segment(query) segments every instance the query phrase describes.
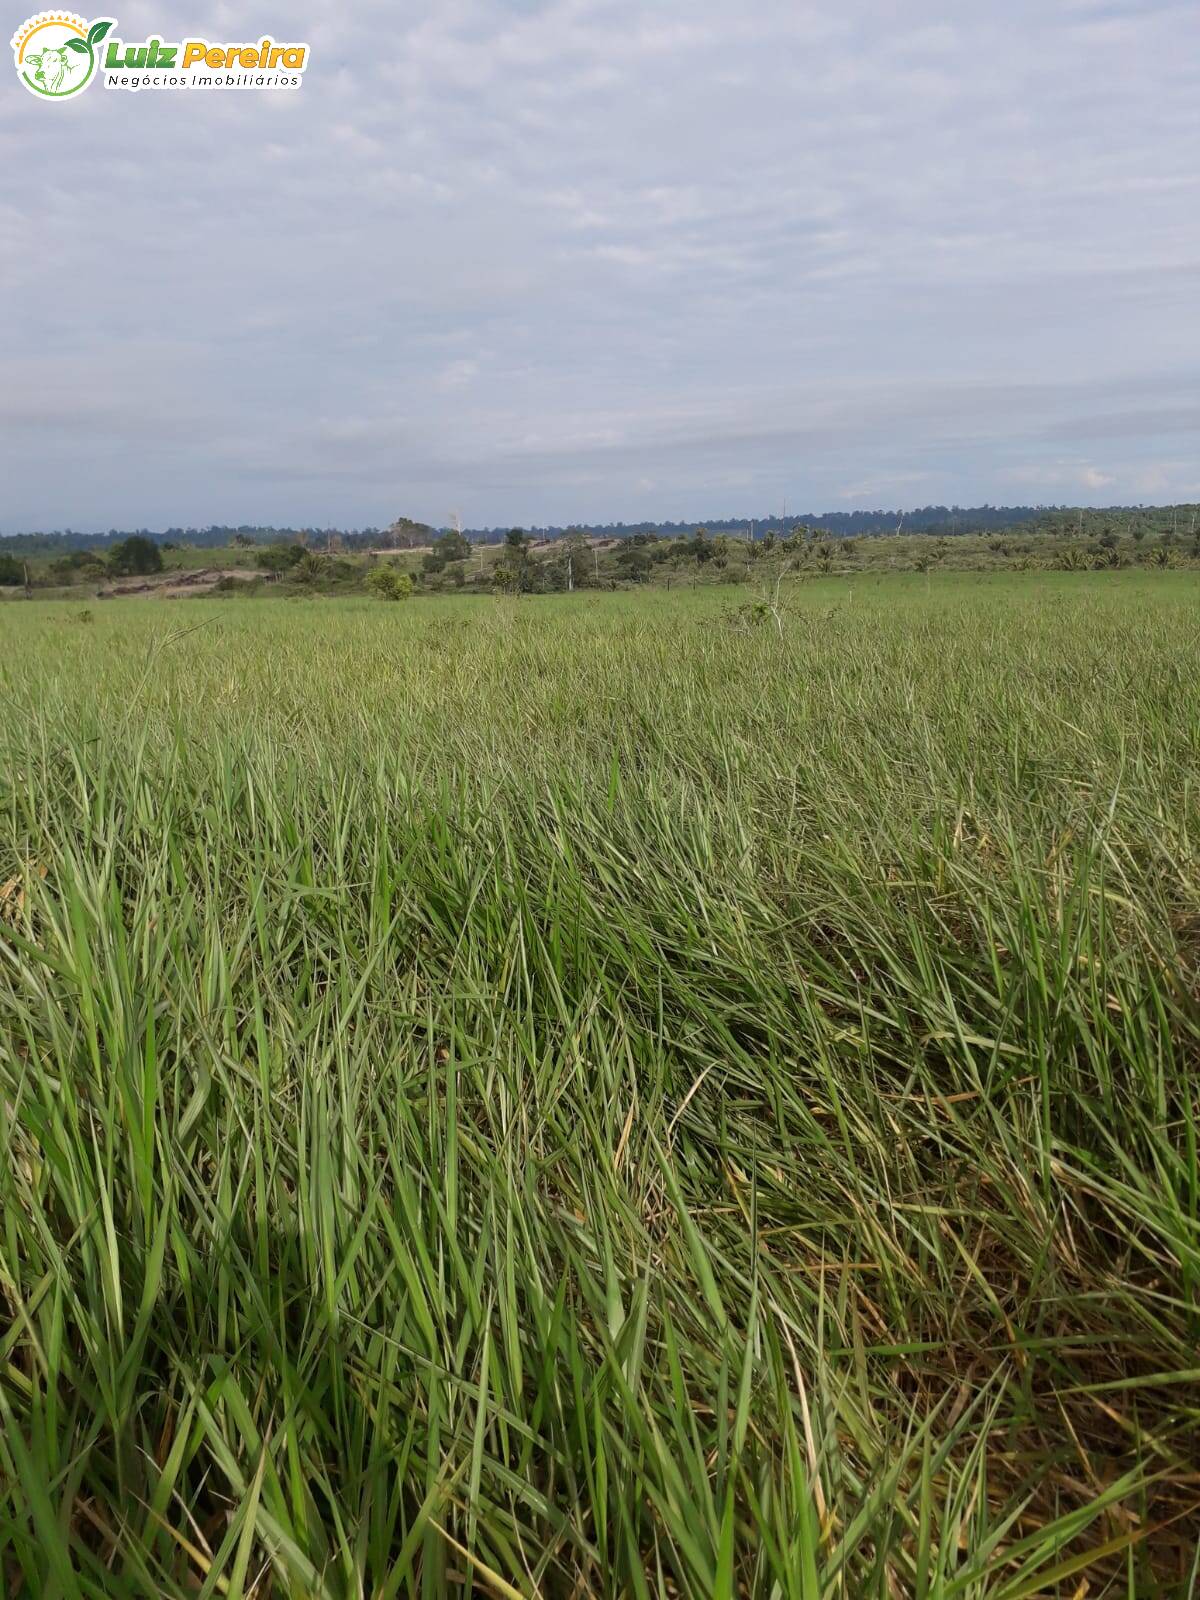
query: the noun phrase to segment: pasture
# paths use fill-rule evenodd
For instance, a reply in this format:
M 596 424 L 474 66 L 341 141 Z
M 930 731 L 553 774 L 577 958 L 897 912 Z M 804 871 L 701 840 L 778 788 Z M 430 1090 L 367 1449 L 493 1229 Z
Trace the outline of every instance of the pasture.
M 371 601 L 10 604 L 0 616 L 0 1588 L 35 1596 L 643 1596 L 964 1600 L 1186 1594 L 1200 1562 L 1200 1164 L 1196 1148 L 1200 930 L 1200 573 L 1132 572 L 824 578 L 793 586 L 783 628 L 732 621 L 744 591 Z

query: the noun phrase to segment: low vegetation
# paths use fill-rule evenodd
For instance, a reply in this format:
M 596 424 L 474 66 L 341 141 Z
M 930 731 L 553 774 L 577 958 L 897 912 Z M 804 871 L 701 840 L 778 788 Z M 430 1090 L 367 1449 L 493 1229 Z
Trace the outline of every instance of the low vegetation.
M 397 571 L 391 564 L 377 566 L 367 574 L 366 585 L 370 592 L 380 598 L 395 601 L 406 599 L 412 594 L 413 582 L 408 574 Z
M 1200 569 L 1196 506 L 1125 511 L 1052 511 L 1001 529 L 961 532 L 952 520 L 937 523 L 942 530 L 874 532 L 865 536 L 835 536 L 813 524 L 760 528 L 756 538 L 702 527 L 666 538 L 650 531 L 603 538 L 576 530 L 541 538 L 517 527 L 489 543 L 473 542 L 457 530 L 437 531 L 404 518 L 370 542 L 365 535 L 315 534 L 269 539 L 236 534 L 228 545 L 132 535 L 101 550 L 94 544 L 53 554 L 35 547 L 0 562 L 0 589 L 40 597 L 82 593 L 106 598 L 126 592 L 196 598 L 209 595 L 267 598 L 316 593 L 397 598 L 388 572 L 409 580 L 415 592 L 535 595 L 590 589 L 669 589 L 730 585 L 772 586 L 781 573 L 814 576 L 947 571 L 1117 571 L 1136 567 Z M 13 544 L 37 546 L 31 536 Z
M 0 810 L 0 1572 L 8 1593 L 44 1596 L 441 1596 L 1068 1597 L 1184 1594 L 1200 1561 L 1198 1063 L 1200 580 L 1193 573 L 931 574 L 784 582 L 776 616 L 714 586 L 678 593 L 278 606 L 17 605 L 5 608 Z

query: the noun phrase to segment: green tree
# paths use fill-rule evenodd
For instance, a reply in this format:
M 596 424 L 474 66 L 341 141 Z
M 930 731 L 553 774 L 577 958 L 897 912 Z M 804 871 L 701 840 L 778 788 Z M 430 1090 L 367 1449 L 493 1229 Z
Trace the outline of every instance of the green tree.
M 295 543 L 288 544 L 274 544 L 261 549 L 256 553 L 256 564 L 259 568 L 274 574 L 280 575 L 298 565 L 305 556 L 304 547 Z
M 592 580 L 596 563 L 590 559 L 591 550 L 586 537 L 581 531 L 569 531 L 563 541 L 562 548 L 566 574 L 566 586 L 570 589 L 578 588 Z
M 618 553 L 616 563 L 619 576 L 627 581 L 642 582 L 646 581 L 649 575 L 651 564 L 650 558 L 643 548 L 625 543 Z
M 391 601 L 397 601 L 409 598 L 413 590 L 412 578 L 406 573 L 397 571 L 393 565 L 380 565 L 370 572 L 366 581 L 368 588 L 376 597 Z
M 543 590 L 545 586 L 543 574 L 538 564 L 531 559 L 528 553 L 529 539 L 524 530 L 519 528 L 511 528 L 505 536 L 502 559 L 493 570 L 493 587 L 501 592 L 524 593 Z
M 111 548 L 108 558 L 109 569 L 115 574 L 121 576 L 150 574 L 160 572 L 163 568 L 162 554 L 157 543 L 151 539 L 141 535 L 132 535 Z
M 443 566 L 456 561 L 468 560 L 471 552 L 470 543 L 462 533 L 456 530 L 447 530 L 432 541 L 432 551 L 440 557 Z
M 0 555 L 0 586 L 17 586 L 24 582 L 23 565 L 10 555 Z

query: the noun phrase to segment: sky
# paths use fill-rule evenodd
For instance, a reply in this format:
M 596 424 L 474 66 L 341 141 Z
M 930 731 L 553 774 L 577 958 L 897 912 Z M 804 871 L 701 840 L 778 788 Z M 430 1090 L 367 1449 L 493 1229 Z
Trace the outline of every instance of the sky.
M 941 503 L 1156 503 L 1200 499 L 1200 25 L 1195 0 L 954 0 L 741 0 L 407 0 L 402 5 L 112 0 L 120 37 L 305 40 L 312 60 L 298 91 L 115 93 L 97 82 L 69 102 L 40 102 L 0 70 L 0 532 L 230 524 L 365 527 L 401 516 L 466 526 L 689 519 Z

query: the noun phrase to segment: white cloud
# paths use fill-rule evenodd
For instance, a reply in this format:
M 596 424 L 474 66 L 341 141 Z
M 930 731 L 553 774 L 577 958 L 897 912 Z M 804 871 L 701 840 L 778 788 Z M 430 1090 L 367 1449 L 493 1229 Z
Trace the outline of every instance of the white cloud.
M 476 361 L 464 358 L 450 362 L 435 378 L 436 387 L 443 392 L 449 392 L 460 389 L 470 384 L 480 371 L 479 365 Z
M 5 527 L 259 519 L 377 523 L 409 496 L 412 515 L 504 522 L 689 515 L 887 499 L 1132 498 L 1194 494 L 1200 329 L 1192 310 L 1200 283 L 1200 56 L 1180 45 L 1191 13 L 1158 0 L 1019 0 L 996 6 L 766 0 L 741 10 L 704 0 L 415 0 L 399 14 L 375 0 L 328 7 L 299 0 L 287 25 L 314 46 L 309 80 L 296 96 L 90 95 L 49 112 L 15 91 L 0 98 L 7 185 L 0 237 L 0 289 L 11 312 L 0 367 Z M 196 0 L 188 25 L 215 35 L 245 31 L 245 10 Z M 163 27 L 161 6 L 131 0 L 121 28 L 129 38 Z M 72 473 L 58 472 L 64 428 L 72 428 Z

